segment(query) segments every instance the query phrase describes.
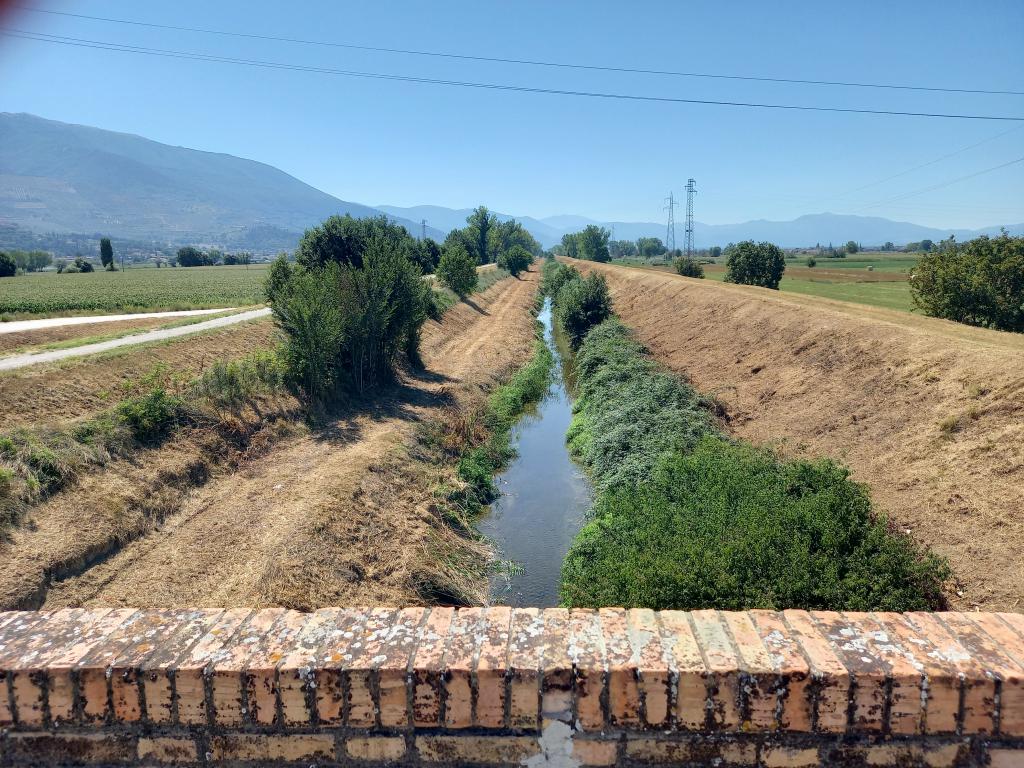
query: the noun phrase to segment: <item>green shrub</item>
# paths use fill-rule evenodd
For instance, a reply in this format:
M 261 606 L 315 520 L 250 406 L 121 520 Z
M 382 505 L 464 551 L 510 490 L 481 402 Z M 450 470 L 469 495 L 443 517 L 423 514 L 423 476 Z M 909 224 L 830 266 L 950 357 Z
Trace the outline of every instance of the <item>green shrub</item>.
M 0 277 L 12 277 L 16 275 L 17 269 L 17 265 L 13 257 L 4 252 L 0 251 Z
M 785 258 L 782 250 L 773 244 L 766 242 L 756 243 L 748 240 L 731 246 L 728 250 L 725 280 L 727 282 L 777 289 L 785 269 Z
M 566 333 L 571 345 L 575 348 L 581 344 L 588 331 L 608 318 L 611 313 L 611 300 L 604 275 L 593 273 L 582 279 L 572 279 L 564 283 L 555 297 L 555 306 L 556 316 Z
M 135 439 L 141 441 L 151 440 L 167 431 L 178 418 L 181 399 L 170 395 L 162 388 L 155 388 L 146 394 L 123 401 L 117 408 L 117 416 L 131 431 Z
M 542 268 L 542 278 L 541 289 L 544 294 L 554 299 L 563 285 L 567 282 L 581 277 L 579 271 L 573 267 L 559 262 L 554 259 L 547 259 Z
M 983 236 L 959 245 L 951 239 L 921 257 L 914 269 L 910 282 L 913 305 L 929 315 L 967 324 L 1007 331 L 1024 332 L 1024 237 L 1011 237 L 1005 231 L 997 238 Z
M 474 259 L 460 241 L 446 242 L 436 270 L 437 279 L 456 294 L 459 298 L 463 299 L 475 290 L 478 282 L 478 276 Z
M 506 270 L 513 276 L 517 277 L 521 272 L 526 271 L 533 261 L 533 255 L 520 245 L 514 245 L 502 253 L 498 258 L 497 263 L 499 267 Z
M 285 383 L 286 370 L 283 362 L 275 351 L 255 352 L 238 360 L 228 361 L 218 360 L 193 383 L 191 389 L 194 396 L 203 399 L 215 407 L 226 408 L 235 408 L 248 401 L 256 395 L 273 392 L 282 389 Z
M 848 479 L 847 471 L 829 461 L 782 463 L 767 452 L 708 436 L 689 454 L 674 452 L 663 460 L 650 484 L 612 490 L 599 498 L 590 521 L 579 534 L 566 558 L 562 580 L 562 599 L 567 606 L 639 606 L 661 609 L 719 608 L 727 610 L 800 608 L 861 611 L 904 611 L 933 609 L 942 606 L 942 583 L 950 574 L 945 562 L 922 551 L 907 537 L 890 533 L 884 519 L 872 517 L 870 502 L 864 489 Z
M 673 262 L 674 270 L 680 275 L 695 278 L 705 278 L 703 266 L 694 258 L 685 256 L 681 256 Z

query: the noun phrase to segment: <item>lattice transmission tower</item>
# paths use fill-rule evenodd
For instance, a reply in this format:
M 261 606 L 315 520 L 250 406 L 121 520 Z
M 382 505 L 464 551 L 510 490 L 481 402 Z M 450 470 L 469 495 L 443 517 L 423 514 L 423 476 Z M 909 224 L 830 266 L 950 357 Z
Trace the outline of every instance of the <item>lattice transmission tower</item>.
M 674 208 L 679 204 L 674 199 L 674 194 L 670 191 L 669 197 L 665 198 L 666 204 L 665 208 L 668 212 L 667 228 L 666 233 L 666 240 L 665 244 L 670 252 L 675 250 L 675 233 Z
M 685 250 L 686 256 L 692 258 L 693 254 L 693 200 L 696 193 L 695 179 L 689 178 L 686 187 L 687 196 L 686 205 L 685 232 Z

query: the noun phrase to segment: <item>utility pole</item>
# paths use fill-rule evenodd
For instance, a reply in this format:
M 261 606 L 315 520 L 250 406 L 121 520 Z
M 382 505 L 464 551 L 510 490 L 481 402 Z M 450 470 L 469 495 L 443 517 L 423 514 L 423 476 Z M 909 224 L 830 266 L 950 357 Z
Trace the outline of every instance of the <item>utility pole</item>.
M 668 217 L 666 233 L 666 240 L 665 244 L 670 254 L 676 247 L 674 215 L 674 209 L 678 204 L 674 199 L 674 194 L 671 190 L 669 196 L 665 199 L 667 204 L 665 208 L 668 212 Z
M 688 258 L 693 258 L 693 199 L 696 193 L 695 180 L 691 178 L 687 181 L 686 189 L 687 195 L 685 229 L 685 253 Z

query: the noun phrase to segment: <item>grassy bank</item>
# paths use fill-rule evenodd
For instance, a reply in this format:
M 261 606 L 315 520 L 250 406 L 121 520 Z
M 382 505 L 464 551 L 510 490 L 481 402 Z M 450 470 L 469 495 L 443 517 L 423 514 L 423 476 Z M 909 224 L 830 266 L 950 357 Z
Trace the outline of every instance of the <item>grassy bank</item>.
M 620 322 L 613 318 L 593 327 L 582 341 L 575 360 L 578 394 L 568 438 L 571 451 L 590 473 L 597 493 L 590 515 L 564 561 L 561 592 L 567 606 L 619 605 L 682 609 L 809 608 L 843 610 L 916 610 L 942 607 L 942 585 L 949 574 L 946 563 L 925 551 L 873 512 L 866 488 L 851 481 L 845 468 L 830 461 L 783 461 L 769 451 L 727 438 L 712 419 L 712 402 L 660 368 Z

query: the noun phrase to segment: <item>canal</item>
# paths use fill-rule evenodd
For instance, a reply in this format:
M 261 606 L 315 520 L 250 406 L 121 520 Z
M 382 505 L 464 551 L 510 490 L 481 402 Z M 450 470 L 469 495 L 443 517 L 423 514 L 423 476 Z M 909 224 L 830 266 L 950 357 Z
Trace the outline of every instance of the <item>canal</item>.
M 571 352 L 566 341 L 553 322 L 550 300 L 546 300 L 539 317 L 544 329 L 544 338 L 555 358 L 552 382 L 545 397 L 519 421 L 513 431 L 512 440 L 518 454 L 505 471 L 495 479 L 502 494 L 479 523 L 479 530 L 494 543 L 501 559 L 515 563 L 511 570 L 494 576 L 491 586 L 491 602 L 497 605 L 550 607 L 559 605 L 558 590 L 562 561 L 583 520 L 592 498 L 590 482 L 570 457 L 564 440 L 572 415 L 572 383 Z

